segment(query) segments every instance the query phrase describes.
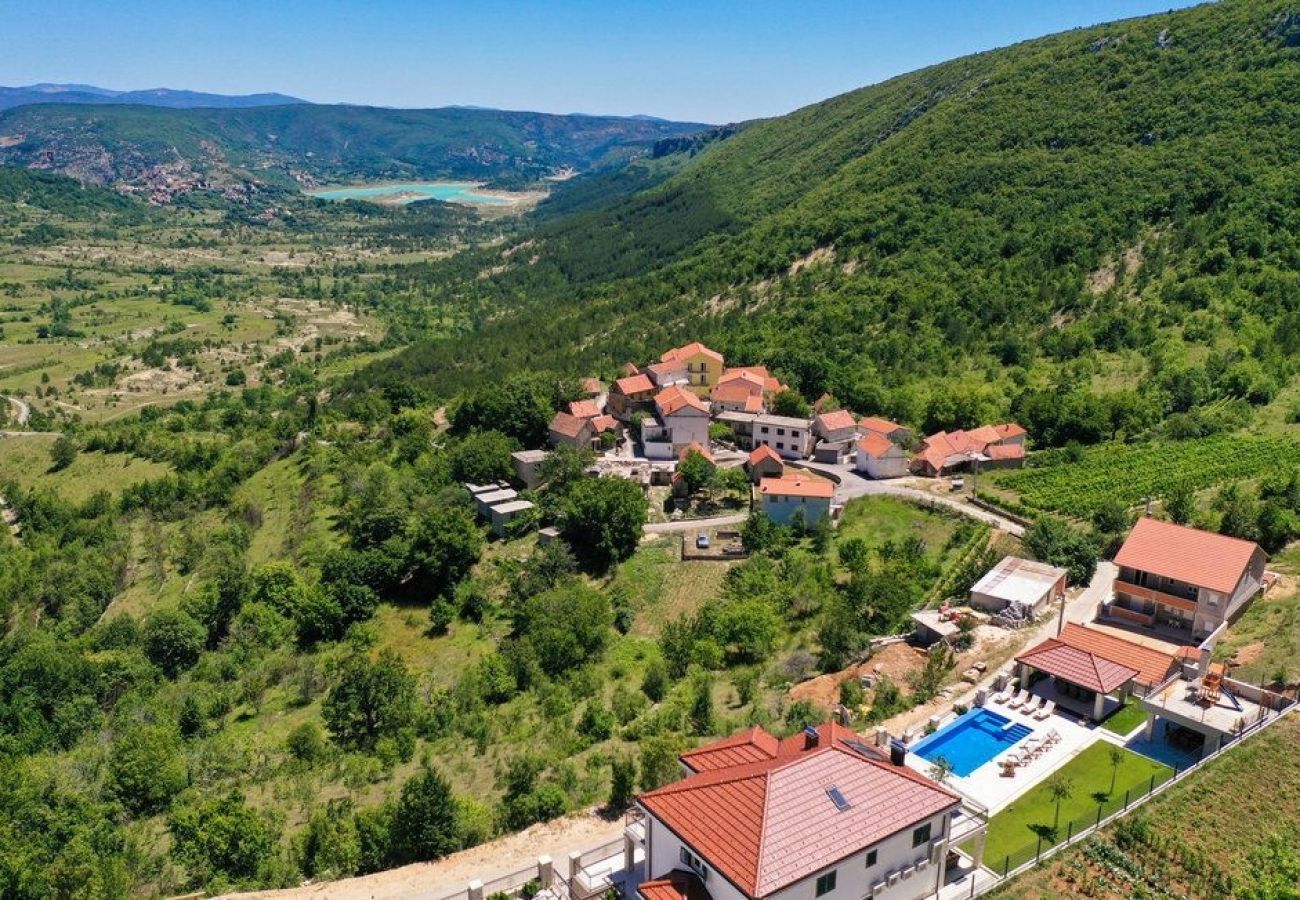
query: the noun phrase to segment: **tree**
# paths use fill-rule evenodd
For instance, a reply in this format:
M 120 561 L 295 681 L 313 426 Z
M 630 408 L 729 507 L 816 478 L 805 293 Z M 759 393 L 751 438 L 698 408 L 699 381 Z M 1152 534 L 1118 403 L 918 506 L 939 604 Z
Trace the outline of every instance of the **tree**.
M 126 731 L 113 745 L 109 753 L 107 787 L 108 793 L 130 811 L 138 815 L 146 815 L 160 811 L 187 785 L 188 777 L 185 761 L 181 753 L 178 733 L 159 725 L 137 725 Z
M 404 784 L 394 811 L 391 830 L 392 847 L 391 856 L 397 865 L 418 861 L 436 860 L 458 849 L 455 803 L 448 780 L 434 769 L 427 757 L 421 763 L 420 770 Z
M 641 688 L 646 697 L 652 702 L 657 703 L 661 701 L 666 693 L 669 685 L 669 678 L 668 669 L 663 659 L 656 656 L 647 665 L 643 679 Z
M 779 392 L 772 398 L 771 411 L 773 415 L 800 418 L 807 418 L 811 412 L 809 404 L 799 393 L 793 390 L 788 389 Z
M 1100 553 L 1100 548 L 1092 537 L 1072 527 L 1064 520 L 1054 516 L 1044 515 L 1036 519 L 1026 531 L 1023 538 L 1025 544 L 1037 558 L 1050 564 L 1067 568 L 1070 581 L 1075 584 L 1086 584 L 1092 579 Z
M 1164 499 L 1164 510 L 1176 524 L 1187 524 L 1191 519 L 1195 511 L 1195 492 L 1185 483 L 1178 483 L 1170 489 Z
M 79 448 L 74 438 L 66 432 L 59 434 L 51 448 L 51 471 L 60 471 L 67 468 L 75 461 Z
M 631 556 L 641 539 L 647 513 L 646 504 L 639 486 L 629 480 L 621 478 L 587 478 L 576 484 L 570 492 L 562 512 L 561 527 L 564 538 L 579 560 L 593 571 L 602 572 L 614 564 Z
M 532 648 L 543 671 L 553 676 L 578 667 L 602 653 L 609 638 L 613 620 L 613 612 L 607 594 L 575 579 L 527 599 L 519 607 L 515 617 L 515 630 Z
M 686 741 L 681 735 L 669 732 L 644 737 L 641 742 L 640 771 L 640 783 L 643 791 L 649 791 L 668 783 L 679 777 L 680 769 L 679 756 L 686 748 Z
M 175 811 L 169 819 L 168 826 L 173 841 L 172 854 L 184 863 L 197 877 L 196 882 L 206 883 L 219 875 L 237 881 L 251 881 L 274 853 L 277 835 L 268 818 L 250 808 L 240 793 L 232 792 L 223 797 L 185 806 Z
M 327 747 L 320 728 L 315 722 L 310 720 L 300 724 L 290 731 L 286 739 L 286 748 L 294 759 L 310 764 L 318 761 L 324 757 L 327 751 Z
M 609 812 L 617 814 L 622 812 L 630 806 L 635 794 L 636 770 L 636 763 L 634 758 L 626 754 L 615 754 L 611 760 L 611 784 L 609 804 Z
M 706 671 L 701 670 L 695 673 L 691 682 L 691 704 L 689 714 L 690 721 L 692 728 L 697 735 L 709 735 L 714 729 L 713 688 L 713 680 Z
M 1113 795 L 1115 789 L 1115 785 L 1118 769 L 1123 763 L 1127 756 L 1127 752 L 1123 747 L 1113 744 L 1108 746 L 1107 757 L 1112 769 L 1112 773 L 1108 795 Z
M 1046 787 L 1049 796 L 1054 802 L 1055 807 L 1052 831 L 1056 832 L 1059 826 L 1059 817 L 1061 803 L 1073 796 L 1074 786 L 1072 780 L 1067 776 L 1057 774 L 1048 780 Z
M 684 479 L 689 494 L 695 494 L 709 484 L 715 475 L 717 468 L 713 462 L 696 449 L 690 449 L 677 465 L 676 473 Z
M 313 811 L 308 819 L 307 826 L 296 842 L 296 855 L 302 872 L 310 878 L 323 880 L 345 876 L 357 871 L 360 860 L 360 847 L 352 801 L 346 798 L 335 798 Z
M 1219 533 L 1246 540 L 1253 540 L 1257 539 L 1256 527 L 1259 515 L 1257 505 L 1251 496 L 1238 483 L 1232 483 L 1223 486 L 1216 495 L 1213 506 L 1221 513 Z
M 472 433 L 450 445 L 446 451 L 451 475 L 456 481 L 484 484 L 499 480 L 508 479 L 514 475 L 511 454 L 520 447 L 514 439 L 497 431 L 479 431 Z
M 180 609 L 159 609 L 149 613 L 142 626 L 143 645 L 146 656 L 168 676 L 172 677 L 194 665 L 203 649 L 207 635 L 206 629 L 190 615 Z
M 322 715 L 335 741 L 345 747 L 356 749 L 371 749 L 380 737 L 393 737 L 412 725 L 414 714 L 414 680 L 399 657 L 391 650 L 384 650 L 373 662 L 363 652 L 356 652 L 344 661 L 338 683 L 328 692 L 322 710 Z
M 245 603 L 264 603 L 287 617 L 293 618 L 303 601 L 306 590 L 296 569 L 291 563 L 284 561 L 275 561 L 257 567 L 249 575 Z
M 197 701 L 192 694 L 187 694 L 182 702 L 182 706 L 178 716 L 178 728 L 182 738 L 189 739 L 201 735 L 206 724 L 202 711 Z
M 928 769 L 927 774 L 931 780 L 941 785 L 946 783 L 953 770 L 952 764 L 945 756 L 939 756 L 933 760 L 932 764 Z
M 429 599 L 451 595 L 455 587 L 468 573 L 481 556 L 484 541 L 472 514 L 464 508 L 452 506 L 436 506 L 424 515 L 416 528 L 410 551 L 411 577 L 408 588 L 417 595 Z
M 779 526 L 764 512 L 759 511 L 750 515 L 741 531 L 741 540 L 743 548 L 750 554 L 760 553 L 780 547 L 786 540 L 789 531 Z

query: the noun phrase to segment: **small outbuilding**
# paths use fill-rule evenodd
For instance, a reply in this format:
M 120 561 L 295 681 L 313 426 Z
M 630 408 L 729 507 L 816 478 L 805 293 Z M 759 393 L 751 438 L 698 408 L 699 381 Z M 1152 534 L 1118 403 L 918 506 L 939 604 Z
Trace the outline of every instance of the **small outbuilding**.
M 505 536 L 509 524 L 535 508 L 534 504 L 528 501 L 515 499 L 492 506 L 489 510 L 490 527 L 493 534 L 499 537 Z
M 532 450 L 523 450 L 512 453 L 512 461 L 516 479 L 527 489 L 536 489 L 541 483 L 541 473 L 543 465 L 550 456 L 550 452 L 538 449 Z
M 1067 570 L 1014 556 L 1007 556 L 996 566 L 985 574 L 971 589 L 970 602 L 972 606 L 995 613 L 1000 612 L 1012 605 L 1017 605 L 1034 614 L 1040 613 L 1053 603 L 1064 599 L 1067 581 Z

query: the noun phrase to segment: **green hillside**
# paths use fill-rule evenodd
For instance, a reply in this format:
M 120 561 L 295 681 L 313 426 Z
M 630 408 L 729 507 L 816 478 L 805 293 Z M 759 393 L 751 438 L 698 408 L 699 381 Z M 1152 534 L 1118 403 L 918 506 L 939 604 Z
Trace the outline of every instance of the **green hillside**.
M 47 104 L 17 107 L 0 113 L 0 163 L 53 169 L 87 181 L 140 183 L 177 170 L 291 186 L 304 177 L 320 181 L 449 177 L 483 179 L 504 186 L 532 181 L 565 167 L 586 170 L 601 162 L 646 153 L 656 139 L 699 131 L 703 126 L 657 120 L 454 108 L 414 110 L 300 104 L 243 109 L 167 109 L 143 106 L 92 106 Z
M 474 339 L 424 342 L 369 373 L 365 381 L 416 381 L 445 397 L 509 366 L 611 370 L 622 361 L 686 336 L 705 338 L 732 358 L 774 365 L 811 397 L 829 389 L 843 402 L 930 426 L 953 426 L 995 412 L 1014 412 L 1050 443 L 1136 433 L 1173 414 L 1242 419 L 1237 399 L 1264 403 L 1290 378 L 1300 337 L 1297 297 L 1297 142 L 1300 21 L 1279 2 L 1232 0 L 1169 14 L 1083 29 L 945 63 L 751 126 L 693 156 L 669 179 L 603 209 L 552 222 L 527 237 L 530 252 L 486 250 L 431 267 L 426 277 L 470 306 L 501 311 Z

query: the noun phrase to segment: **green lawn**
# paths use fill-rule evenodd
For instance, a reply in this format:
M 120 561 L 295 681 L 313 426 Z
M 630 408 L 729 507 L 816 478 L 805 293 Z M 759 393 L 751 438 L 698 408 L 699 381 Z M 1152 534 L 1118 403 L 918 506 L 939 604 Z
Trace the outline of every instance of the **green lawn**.
M 984 858 L 987 865 L 1000 869 L 1004 858 L 1009 854 L 1014 857 L 1033 853 L 1040 832 L 1051 831 L 1055 816 L 1055 803 L 1048 793 L 1048 785 L 1053 778 L 1067 778 L 1072 784 L 1071 796 L 1061 802 L 1059 823 L 1062 838 L 1070 821 L 1095 816 L 1100 800 L 1106 797 L 1104 815 L 1108 815 L 1122 804 L 1126 789 L 1138 795 L 1148 789 L 1153 777 L 1158 785 L 1173 775 L 1170 767 L 1125 750 L 1122 761 L 1114 772 L 1114 792 L 1111 791 L 1112 769 L 1108 751 L 1112 745 L 1099 739 L 1060 769 L 1048 780 L 1039 784 L 993 817 L 990 822 Z
M 1101 723 L 1101 727 L 1108 731 L 1121 736 L 1127 736 L 1145 722 L 1146 716 L 1144 709 L 1136 699 L 1129 698 L 1124 706 Z
M 899 542 L 914 534 L 926 545 L 928 557 L 933 561 L 941 562 L 949 548 L 949 544 L 961 520 L 923 509 L 913 504 L 890 497 L 869 496 L 851 500 L 844 508 L 839 526 L 836 530 L 836 543 L 852 538 L 862 538 L 871 548 L 879 547 L 888 541 Z

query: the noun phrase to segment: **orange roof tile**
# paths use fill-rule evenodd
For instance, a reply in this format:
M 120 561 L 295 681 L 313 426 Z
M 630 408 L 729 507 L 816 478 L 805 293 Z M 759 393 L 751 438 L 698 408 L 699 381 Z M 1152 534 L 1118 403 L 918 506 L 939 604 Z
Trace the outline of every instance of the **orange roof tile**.
M 557 412 L 550 423 L 549 428 L 552 431 L 570 438 L 579 438 L 585 428 L 591 427 L 588 419 L 576 417 L 564 412 Z
M 755 726 L 744 731 L 706 744 L 684 753 L 679 757 L 693 772 L 701 772 L 777 758 L 781 742 L 760 726 Z
M 844 739 L 829 739 L 791 756 L 762 760 L 699 773 L 641 796 L 641 804 L 739 889 L 751 897 L 765 897 L 921 821 L 958 807 L 961 797 L 917 773 L 850 748 Z M 842 811 L 826 793 L 829 787 L 836 786 L 849 804 Z
M 747 462 L 750 468 L 765 460 L 772 460 L 784 465 L 784 462 L 778 453 L 768 445 L 764 444 L 758 446 L 749 454 Z
M 965 432 L 966 437 L 973 442 L 985 445 L 996 443 L 1002 437 L 994 427 L 989 425 L 985 425 Z
M 618 424 L 617 419 L 610 415 L 600 415 L 590 420 L 591 424 L 597 433 L 601 433 L 616 428 Z
M 668 362 L 681 359 L 686 359 L 698 355 L 707 356 L 721 363 L 723 359 L 723 355 L 699 342 L 695 341 L 682 346 L 665 351 L 661 356 L 661 362 Z
M 744 380 L 733 379 L 733 380 L 715 385 L 710 392 L 710 398 L 715 401 L 725 403 L 744 403 L 753 396 L 761 399 L 762 385 Z
M 763 412 L 763 400 L 761 395 L 750 395 L 745 401 L 743 411 L 747 413 L 759 414 Z
M 882 434 L 878 432 L 870 431 L 857 442 L 857 448 L 872 458 L 880 458 L 892 451 L 902 452 L 895 444 Z
M 640 370 L 637 365 L 631 362 L 627 362 L 623 366 L 621 370 L 625 377 L 635 376 L 635 375 L 640 374 Z
M 1154 685 L 1164 681 L 1175 663 L 1174 657 L 1148 646 L 1127 640 L 1119 636 L 1093 629 L 1081 624 L 1067 623 L 1056 640 L 1137 671 L 1137 681 L 1147 685 Z
M 985 453 L 990 459 L 995 460 L 1023 459 L 1025 456 L 1025 450 L 1023 446 L 1018 444 L 994 444 L 985 448 Z
M 881 434 L 888 435 L 901 430 L 905 430 L 904 427 L 894 422 L 878 417 L 864 417 L 858 421 L 858 426 L 864 430 L 876 432 Z
M 639 883 L 637 890 L 645 900 L 710 900 L 710 895 L 697 875 L 676 868 L 663 878 Z
M 585 418 L 590 419 L 600 415 L 600 411 L 596 404 L 593 400 L 579 400 L 570 402 L 568 410 L 569 414 L 578 418 Z
M 654 384 L 646 374 L 638 374 L 618 379 L 614 384 L 620 394 L 628 396 L 637 394 L 653 392 L 655 388 Z
M 778 477 L 767 477 L 762 479 L 759 489 L 760 494 L 769 495 L 792 496 L 820 499 L 830 499 L 834 492 L 834 483 L 820 479 L 813 479 L 805 475 L 792 475 L 788 474 Z
M 1252 542 L 1148 518 L 1142 518 L 1135 525 L 1114 560 L 1117 565 L 1148 572 L 1211 590 L 1227 593 L 1236 588 L 1249 566 L 1253 556 L 1260 548 Z
M 602 383 L 599 379 L 592 377 L 588 377 L 583 380 L 582 385 L 582 389 L 585 393 L 594 394 L 599 394 L 605 389 Z
M 1016 423 L 1009 422 L 993 426 L 1003 440 L 1027 435 L 1027 431 Z
M 824 433 L 856 428 L 856 424 L 852 413 L 847 410 L 843 409 L 825 413 L 816 417 L 815 423 Z
M 698 442 L 693 441 L 679 452 L 679 460 L 684 460 L 688 454 L 694 452 L 699 454 L 712 463 L 714 458 L 710 451 Z
M 1016 657 L 1016 661 L 1074 684 L 1099 693 L 1111 693 L 1138 675 L 1138 671 L 1087 651 L 1070 645 L 1053 638 L 1045 641 Z
M 668 416 L 674 415 L 689 408 L 708 416 L 710 408 L 693 393 L 675 385 L 658 392 L 654 398 L 654 402 L 661 415 Z

